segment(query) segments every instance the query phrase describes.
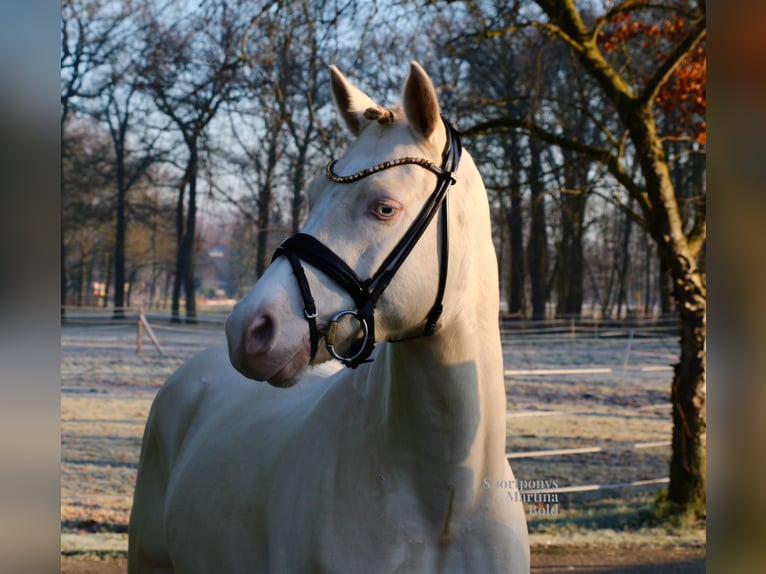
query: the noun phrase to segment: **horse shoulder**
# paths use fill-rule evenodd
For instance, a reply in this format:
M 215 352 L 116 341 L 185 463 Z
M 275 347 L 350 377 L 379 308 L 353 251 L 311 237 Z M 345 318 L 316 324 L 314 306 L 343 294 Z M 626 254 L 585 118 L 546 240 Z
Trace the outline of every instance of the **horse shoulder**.
M 173 373 L 159 390 L 153 404 L 148 425 L 154 425 L 164 451 L 170 458 L 167 463 L 172 467 L 174 454 L 177 454 L 211 386 L 219 383 L 223 373 L 235 373 L 228 362 L 225 347 L 217 346 L 205 350 L 194 356 Z
M 166 546 L 165 527 L 165 506 L 167 486 L 174 462 L 197 411 L 204 398 L 208 380 L 211 373 L 220 368 L 221 358 L 226 358 L 225 348 L 214 347 L 198 354 L 176 370 L 160 389 L 154 399 L 144 431 L 129 531 L 129 572 L 140 571 L 150 568 L 160 571 L 164 568 L 170 568 L 170 557 Z

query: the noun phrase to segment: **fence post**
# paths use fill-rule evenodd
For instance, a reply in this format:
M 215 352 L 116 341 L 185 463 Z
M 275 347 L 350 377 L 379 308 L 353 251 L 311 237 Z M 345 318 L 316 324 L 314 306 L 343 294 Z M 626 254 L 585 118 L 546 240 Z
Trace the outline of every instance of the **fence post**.
M 143 312 L 142 306 L 139 309 L 139 338 L 141 333 L 141 324 L 145 328 L 150 339 L 161 356 L 163 353 L 162 349 L 158 340 L 146 318 Z M 140 350 L 140 343 L 139 348 Z

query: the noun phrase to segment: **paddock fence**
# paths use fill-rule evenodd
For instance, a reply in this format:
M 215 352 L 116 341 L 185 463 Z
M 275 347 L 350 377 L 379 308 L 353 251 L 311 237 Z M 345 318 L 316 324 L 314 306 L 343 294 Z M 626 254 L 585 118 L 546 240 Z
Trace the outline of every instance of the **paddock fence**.
M 618 426 L 621 419 L 640 418 L 633 440 L 626 440 L 626 431 L 615 430 L 616 439 L 608 434 L 581 440 L 579 445 L 556 444 L 557 439 L 572 443 L 569 437 L 550 438 L 550 448 L 533 448 L 522 445 L 507 449 L 506 455 L 517 477 L 526 472 L 535 475 L 555 471 L 557 463 L 563 468 L 584 467 L 583 473 L 573 472 L 571 483 L 521 489 L 522 494 L 566 494 L 570 502 L 572 494 L 595 493 L 589 500 L 635 490 L 656 489 L 670 483 L 667 473 L 671 444 L 671 408 L 669 393 L 674 364 L 678 359 L 679 324 L 675 317 L 652 319 L 600 320 L 591 318 L 584 320 L 566 319 L 535 321 L 501 318 L 501 329 L 505 360 L 505 377 L 509 402 L 519 393 L 537 400 L 522 402 L 522 408 L 509 408 L 508 416 L 515 428 L 568 428 L 575 434 L 581 429 L 587 430 L 597 418 L 612 417 Z M 588 480 L 587 472 L 602 461 L 613 467 L 594 480 Z M 538 403 L 548 400 L 550 395 L 562 398 L 550 409 Z M 547 417 L 562 420 L 558 425 L 539 422 Z M 627 389 L 629 400 L 621 396 L 622 389 Z M 610 479 L 612 474 L 620 479 Z
M 584 381 L 596 381 L 601 388 L 612 388 L 627 380 L 639 388 L 645 384 L 655 397 L 669 387 L 673 364 L 677 358 L 678 324 L 676 319 L 633 319 L 618 321 L 562 319 L 539 321 L 500 318 L 502 341 L 506 357 L 505 380 L 509 387 L 525 387 L 552 395 Z M 185 323 L 182 313 L 181 323 L 171 322 L 168 310 L 145 310 L 139 307 L 116 309 L 70 307 L 65 309 L 62 326 L 77 326 L 96 333 L 100 326 L 135 326 L 137 354 L 141 354 L 143 337 L 147 335 L 160 355 L 165 347 L 172 347 L 179 333 L 208 331 L 219 335 L 228 313 L 229 308 L 198 313 L 193 324 Z M 550 449 L 526 448 L 506 452 L 506 456 L 513 465 L 530 461 L 554 461 L 560 457 L 579 457 L 653 451 L 669 456 L 670 440 L 635 440 L 613 444 L 607 436 L 588 444 L 572 447 L 553 445 Z M 666 475 L 647 476 L 635 467 L 636 476 L 622 480 L 586 481 L 547 488 L 529 488 L 522 493 L 569 494 L 615 491 L 660 486 L 670 482 Z M 556 409 L 541 408 L 533 402 L 527 408 L 509 409 L 508 419 L 537 419 L 549 417 L 567 417 L 583 421 L 605 413 L 566 404 L 566 400 L 557 400 Z M 651 402 L 631 408 L 630 413 L 653 412 L 670 423 L 670 405 L 668 400 Z M 598 390 L 586 394 L 596 395 Z

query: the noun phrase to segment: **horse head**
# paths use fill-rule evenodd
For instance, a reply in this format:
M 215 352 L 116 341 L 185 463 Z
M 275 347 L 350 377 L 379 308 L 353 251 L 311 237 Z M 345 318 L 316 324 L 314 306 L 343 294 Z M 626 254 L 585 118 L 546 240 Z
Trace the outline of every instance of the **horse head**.
M 343 155 L 310 183 L 307 194 L 311 210 L 302 232 L 287 239 L 277 251 L 272 263 L 250 292 L 236 304 L 225 325 L 230 359 L 234 367 L 247 377 L 280 386 L 292 386 L 309 364 L 317 364 L 334 357 L 354 368 L 367 361 L 376 342 L 421 336 L 435 329 L 445 288 L 448 253 L 447 218 L 444 204 L 448 189 L 455 183 L 460 153 L 459 134 L 442 118 L 434 86 L 425 71 L 414 61 L 404 86 L 402 107 L 384 109 L 349 82 L 335 67 L 331 67 L 332 87 L 339 113 L 355 138 Z

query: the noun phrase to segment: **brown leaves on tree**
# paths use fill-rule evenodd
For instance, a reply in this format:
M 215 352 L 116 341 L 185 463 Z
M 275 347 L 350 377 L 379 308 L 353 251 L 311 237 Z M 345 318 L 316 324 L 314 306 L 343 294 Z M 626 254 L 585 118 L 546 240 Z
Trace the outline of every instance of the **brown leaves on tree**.
M 614 11 L 603 24 L 597 38 L 598 44 L 605 55 L 617 57 L 621 55 L 629 57 L 639 82 L 647 82 L 657 68 L 663 64 L 674 48 L 688 34 L 688 21 L 678 13 L 649 22 L 646 16 L 640 20 L 635 12 Z M 655 103 L 661 111 L 673 120 L 668 123 L 673 129 L 667 136 L 692 138 L 697 144 L 704 145 L 706 141 L 706 58 L 705 39 L 697 47 L 685 55 L 661 87 L 655 99 Z

